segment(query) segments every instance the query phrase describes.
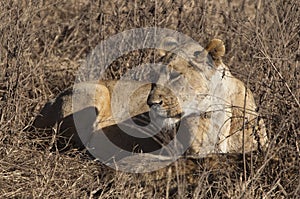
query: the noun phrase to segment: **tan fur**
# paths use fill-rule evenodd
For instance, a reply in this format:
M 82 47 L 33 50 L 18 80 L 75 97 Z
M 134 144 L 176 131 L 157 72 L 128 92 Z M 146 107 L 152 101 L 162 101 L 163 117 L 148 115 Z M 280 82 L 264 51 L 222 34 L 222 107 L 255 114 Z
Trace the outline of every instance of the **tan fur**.
M 212 39 L 206 47 L 205 49 L 210 55 L 214 60 L 215 64 L 217 65 L 221 64 L 222 60 L 221 58 L 225 55 L 225 47 L 223 41 L 218 39 Z
M 258 119 L 258 115 L 253 95 L 249 89 L 247 89 L 243 83 L 232 75 L 222 61 L 222 57 L 225 53 L 225 47 L 223 41 L 216 39 L 212 39 L 204 49 L 192 43 L 182 44 L 178 44 L 176 49 L 173 44 L 171 51 L 178 55 L 169 60 L 167 68 L 170 72 L 166 75 L 162 75 L 158 81 L 157 86 L 153 87 L 148 98 L 148 104 L 156 109 L 157 116 L 168 118 L 178 117 L 179 112 L 183 115 L 181 120 L 181 124 L 186 132 L 186 135 L 191 137 L 191 145 L 190 152 L 205 156 L 210 153 L 229 152 L 247 152 L 255 150 L 260 146 L 266 146 L 267 138 L 264 126 L 263 121 Z M 173 78 L 174 70 L 182 77 Z M 212 64 L 206 64 L 211 60 Z M 165 53 L 166 58 L 169 54 Z
M 114 130 L 114 125 L 130 118 L 148 111 L 150 109 L 146 103 L 147 97 L 150 91 L 150 84 L 144 84 L 140 82 L 132 81 L 113 81 L 85 82 L 76 84 L 64 91 L 53 100 L 49 101 L 42 109 L 40 113 L 36 118 L 33 124 L 34 127 L 39 128 L 51 128 L 58 123 L 59 131 L 64 137 L 73 139 L 75 145 L 80 146 L 82 145 L 78 135 L 78 128 L 83 129 L 88 133 L 111 126 Z M 124 104 L 126 103 L 131 104 L 125 111 Z M 128 90 L 135 90 L 132 94 Z M 114 98 L 114 102 L 112 105 L 112 95 Z M 112 108 L 119 111 L 112 112 Z M 106 131 L 112 132 L 112 130 L 106 129 Z M 77 122 L 76 124 L 74 121 L 74 117 Z
M 65 137 L 72 137 L 76 144 L 82 144 L 77 131 L 85 131 L 92 134 L 90 140 L 95 136 L 104 135 L 122 149 L 129 151 L 135 151 L 137 145 L 144 152 L 160 149 L 160 144 L 153 139 L 143 139 L 129 136 L 122 131 L 117 124 L 126 124 L 128 119 L 137 117 L 149 111 L 149 104 L 156 119 L 166 119 L 167 123 L 181 121 L 181 127 L 185 131 L 182 140 L 189 140 L 191 146 L 189 150 L 190 153 L 205 156 L 210 153 L 229 152 L 248 152 L 257 149 L 259 145 L 266 146 L 267 139 L 263 121 L 258 121 L 258 115 L 253 95 L 250 90 L 245 88 L 244 83 L 232 76 L 228 69 L 222 62 L 222 57 L 225 53 L 224 43 L 218 39 L 214 39 L 204 48 L 194 43 L 176 44 L 176 40 L 167 37 L 162 43 L 162 49 L 171 51 L 171 54 L 161 49 L 161 55 L 165 57 L 167 65 L 165 73 L 159 73 L 160 77 L 156 85 L 151 90 L 151 85 L 135 81 L 116 80 L 79 83 L 63 92 L 55 99 L 46 104 L 34 122 L 34 126 L 38 128 L 52 127 L 58 123 L 61 131 Z M 140 133 L 138 129 L 130 129 L 136 133 Z

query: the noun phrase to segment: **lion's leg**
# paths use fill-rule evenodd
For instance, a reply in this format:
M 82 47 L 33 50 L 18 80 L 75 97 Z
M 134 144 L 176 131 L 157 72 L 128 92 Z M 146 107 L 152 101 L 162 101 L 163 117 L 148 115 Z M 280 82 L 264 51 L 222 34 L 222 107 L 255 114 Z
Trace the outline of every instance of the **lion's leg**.
M 232 112 L 230 133 L 229 146 L 229 150 L 233 152 L 249 152 L 267 146 L 267 137 L 266 132 L 263 121 L 259 119 L 258 115 L 259 115 L 256 111 L 256 107 L 253 95 L 251 91 L 245 87 L 243 83 L 237 79 L 233 81 L 235 81 L 236 86 L 232 96 L 231 97 L 231 102 L 233 106 L 231 112 Z
M 93 108 L 84 119 L 83 117 L 77 122 L 83 124 L 86 119 L 90 117 L 95 119 L 87 123 L 94 125 L 94 130 L 100 129 L 115 123 L 112 119 L 111 106 L 111 99 L 110 92 L 106 86 L 100 83 L 81 83 L 74 85 L 73 106 L 73 113 L 80 111 L 89 107 Z
M 184 132 L 185 138 L 180 140 L 185 145 L 189 145 L 189 147 L 187 151 L 187 155 L 193 154 L 194 155 L 196 154 L 201 156 L 205 156 L 209 153 L 211 153 L 214 149 L 214 144 L 209 144 L 207 135 L 205 135 L 209 132 L 210 126 L 210 117 L 206 115 L 202 115 L 204 116 L 191 116 L 184 118 L 181 122 L 179 130 Z
M 53 100 L 49 101 L 42 109 L 40 113 L 36 118 L 33 124 L 33 127 L 38 128 L 53 128 L 57 123 L 57 131 L 61 137 L 72 140 L 80 145 L 80 141 L 78 133 L 89 133 L 98 128 L 109 125 L 111 115 L 110 104 L 110 97 L 108 89 L 104 85 L 93 82 L 85 82 L 81 83 L 78 83 L 62 92 Z M 97 124 L 101 124 L 98 127 Z
M 201 116 L 190 116 L 183 119 L 182 124 L 183 128 L 185 128 L 188 136 L 190 137 L 190 148 L 189 153 L 193 153 L 202 156 L 206 156 L 212 153 L 225 153 L 231 151 L 228 145 L 230 137 L 230 124 L 231 112 L 221 109 L 219 109 L 223 111 L 214 111 L 202 114 Z

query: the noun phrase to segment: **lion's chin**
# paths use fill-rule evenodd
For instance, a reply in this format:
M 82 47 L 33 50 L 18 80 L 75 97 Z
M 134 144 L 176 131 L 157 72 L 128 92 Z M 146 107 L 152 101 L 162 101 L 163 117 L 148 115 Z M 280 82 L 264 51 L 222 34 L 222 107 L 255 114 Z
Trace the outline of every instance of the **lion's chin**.
M 181 116 L 181 114 L 173 115 L 169 115 L 167 112 L 163 111 L 151 110 L 150 113 L 151 120 L 156 122 L 155 123 L 157 124 L 163 128 L 167 129 L 171 129 L 175 127 L 178 122 L 180 122 Z
M 151 112 L 155 118 L 156 117 L 162 119 L 180 120 L 182 114 L 180 113 L 171 113 L 167 111 L 163 110 L 152 110 Z
M 182 115 L 183 114 L 176 109 L 166 109 L 168 110 L 158 107 L 153 107 L 155 108 L 151 108 L 151 112 L 152 112 L 154 116 L 164 118 L 164 119 L 171 118 L 176 119 L 180 119 Z
M 180 120 L 180 118 L 165 118 L 163 122 L 163 127 L 167 129 L 171 129 L 169 130 L 173 129 Z

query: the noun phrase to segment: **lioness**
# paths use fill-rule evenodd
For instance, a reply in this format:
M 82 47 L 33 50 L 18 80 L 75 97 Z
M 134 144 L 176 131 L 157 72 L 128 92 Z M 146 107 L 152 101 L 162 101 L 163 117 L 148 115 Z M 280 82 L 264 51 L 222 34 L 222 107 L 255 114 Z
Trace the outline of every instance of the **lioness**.
M 188 42 L 179 44 L 174 38 L 167 38 L 160 44 L 170 51 L 161 51 L 161 55 L 167 60 L 167 66 L 161 72 L 159 80 L 153 85 L 147 101 L 148 104 L 151 108 L 155 118 L 160 118 L 157 120 L 164 120 L 167 125 L 171 126 L 181 120 L 181 130 L 186 132 L 186 136 L 190 137 L 190 152 L 194 154 L 204 156 L 210 153 L 216 153 L 247 152 L 255 150 L 259 147 L 266 145 L 267 139 L 263 121 L 259 119 L 254 99 L 250 90 L 246 88 L 244 84 L 233 76 L 222 61 L 222 57 L 225 53 L 225 47 L 222 41 L 218 39 L 212 39 L 205 49 L 193 42 Z
M 191 145 L 189 153 L 205 156 L 210 153 L 248 152 L 266 145 L 267 138 L 263 121 L 258 119 L 255 103 L 251 91 L 245 87 L 243 83 L 231 75 L 228 69 L 223 63 L 221 59 L 225 52 L 225 48 L 221 40 L 213 39 L 205 49 L 193 42 L 178 44 L 174 38 L 166 38 L 161 43 L 167 51 L 161 51 L 162 59 L 167 66 L 160 68 L 158 81 L 154 84 L 146 84 L 138 81 L 122 80 L 111 80 L 95 82 L 87 82 L 75 84 L 74 89 L 70 88 L 63 92 L 54 100 L 46 104 L 34 122 L 34 126 L 39 128 L 52 127 L 56 123 L 60 124 L 60 128 L 66 137 L 73 137 L 75 143 L 90 142 L 92 137 L 87 140 L 78 139 L 77 131 L 84 130 L 94 136 L 104 133 L 108 138 L 120 148 L 129 151 L 135 150 L 136 146 L 140 146 L 140 151 L 149 152 L 159 149 L 161 143 L 157 143 L 156 139 L 146 138 L 138 138 L 124 134 L 117 124 L 128 119 L 142 114 L 150 110 L 151 119 L 162 123 L 166 127 L 172 128 L 180 122 L 178 131 L 184 131 L 178 141 L 187 142 L 182 144 Z M 108 152 L 107 158 L 114 155 L 116 151 Z M 137 134 L 141 132 L 140 130 L 130 129 Z

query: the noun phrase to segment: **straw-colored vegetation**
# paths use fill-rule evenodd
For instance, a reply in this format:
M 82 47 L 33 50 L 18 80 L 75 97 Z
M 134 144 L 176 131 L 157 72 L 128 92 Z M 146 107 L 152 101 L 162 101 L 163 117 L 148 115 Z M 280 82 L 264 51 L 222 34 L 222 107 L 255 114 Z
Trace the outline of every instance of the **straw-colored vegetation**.
M 299 175 L 300 105 L 300 44 L 300 4 L 298 0 L 284 1 L 259 0 L 255 1 L 212 1 L 208 0 L 176 1 L 169 0 L 157 1 L 135 1 L 69 0 L 57 1 L 10 0 L 0 2 L 0 175 L 0 198 L 169 198 L 173 197 L 184 198 L 190 197 L 199 198 L 295 198 L 300 195 Z M 117 33 L 134 28 L 154 26 L 177 30 L 191 37 L 204 46 L 211 38 L 219 38 L 224 41 L 227 51 L 223 61 L 230 69 L 233 74 L 244 82 L 253 93 L 260 114 L 265 121 L 268 137 L 270 141 L 269 146 L 263 153 L 255 153 L 245 156 L 236 154 L 215 156 L 202 159 L 181 159 L 166 168 L 148 174 L 132 174 L 117 172 L 88 157 L 82 150 L 70 147 L 62 152 L 57 149 L 58 126 L 49 131 L 37 130 L 29 128 L 43 105 L 51 98 L 73 84 L 78 68 L 91 50 L 103 40 Z M 137 65 L 141 60 L 146 60 L 152 55 L 145 52 L 135 53 L 122 57 L 115 62 L 106 78 L 118 78 L 117 66 L 129 64 Z

